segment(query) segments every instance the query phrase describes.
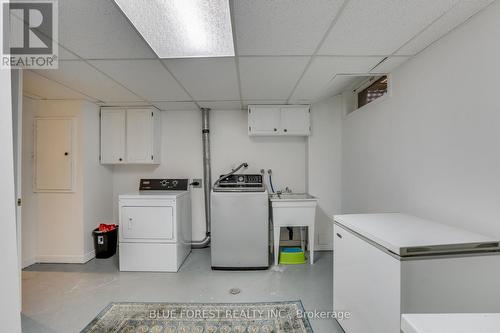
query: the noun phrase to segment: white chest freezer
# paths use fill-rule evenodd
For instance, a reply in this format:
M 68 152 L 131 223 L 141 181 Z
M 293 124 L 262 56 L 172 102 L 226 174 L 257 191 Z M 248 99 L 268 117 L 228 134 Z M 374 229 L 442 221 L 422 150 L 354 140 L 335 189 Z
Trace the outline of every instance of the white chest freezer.
M 441 333 L 445 332 L 460 333 L 498 333 L 500 326 L 500 313 L 477 313 L 449 314 L 402 314 L 401 333 Z
M 351 318 L 339 321 L 346 333 L 400 333 L 401 313 L 454 313 L 477 312 L 500 312 L 500 242 L 495 239 L 449 226 L 402 214 L 360 214 L 340 215 L 334 216 L 334 310 L 350 312 Z

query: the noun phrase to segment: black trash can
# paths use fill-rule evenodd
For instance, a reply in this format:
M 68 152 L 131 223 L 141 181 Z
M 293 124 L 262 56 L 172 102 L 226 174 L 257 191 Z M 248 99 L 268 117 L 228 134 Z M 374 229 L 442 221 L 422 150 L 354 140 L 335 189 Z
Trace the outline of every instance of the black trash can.
M 105 258 L 109 258 L 116 254 L 116 249 L 117 245 L 118 225 L 114 230 L 108 231 L 99 231 L 99 227 L 93 230 L 93 236 L 94 240 L 95 254 L 96 258 L 104 259 Z

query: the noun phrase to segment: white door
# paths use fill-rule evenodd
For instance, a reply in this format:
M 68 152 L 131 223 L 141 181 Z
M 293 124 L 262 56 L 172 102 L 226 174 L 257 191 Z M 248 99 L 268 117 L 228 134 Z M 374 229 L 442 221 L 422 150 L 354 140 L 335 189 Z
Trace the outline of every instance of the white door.
M 101 110 L 101 164 L 119 164 L 125 162 L 125 148 L 126 142 L 125 137 L 126 115 L 126 111 L 123 109 L 102 109 Z
M 123 237 L 122 241 L 144 240 L 142 239 L 173 240 L 173 206 L 126 206 L 122 207 L 120 227 Z
M 126 137 L 127 145 L 127 163 L 152 163 L 153 159 L 153 112 L 151 109 L 127 109 L 127 127 L 126 131 L 127 135 Z
M 69 191 L 73 191 L 73 124 L 74 120 L 71 118 L 35 118 L 35 190 L 38 192 Z
M 248 117 L 249 131 L 249 135 L 276 135 L 280 133 L 281 127 L 281 113 L 280 108 L 260 107 L 250 107 Z
M 288 135 L 310 135 L 310 118 L 309 107 L 292 107 L 288 108 L 281 108 L 281 123 L 283 134 Z

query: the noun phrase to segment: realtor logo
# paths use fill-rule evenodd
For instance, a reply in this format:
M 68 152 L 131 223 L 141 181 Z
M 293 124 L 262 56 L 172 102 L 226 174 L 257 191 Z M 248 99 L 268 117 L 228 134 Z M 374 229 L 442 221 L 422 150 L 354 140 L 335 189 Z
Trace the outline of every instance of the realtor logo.
M 3 0 L 2 4 L 3 8 L 3 23 L 2 27 L 3 35 L 1 68 L 5 68 L 44 69 L 58 67 L 57 42 L 57 2 L 54 0 L 36 1 L 14 0 L 7 2 Z

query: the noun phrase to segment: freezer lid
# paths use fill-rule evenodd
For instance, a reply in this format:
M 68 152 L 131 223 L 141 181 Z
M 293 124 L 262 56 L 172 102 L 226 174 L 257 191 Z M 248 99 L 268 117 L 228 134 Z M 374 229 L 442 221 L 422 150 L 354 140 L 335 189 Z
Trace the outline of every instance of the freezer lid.
M 494 313 L 425 313 L 423 314 L 403 314 L 401 320 L 401 328 L 403 332 L 408 333 L 420 333 L 418 332 L 435 333 L 449 332 L 458 333 L 483 332 L 498 332 L 498 328 L 500 327 L 500 313 Z
M 405 257 L 438 254 L 467 253 L 490 251 L 500 251 L 500 240 L 461 229 L 408 215 L 397 213 L 388 213 L 386 214 L 357 214 L 335 215 L 334 219 L 337 224 L 385 248 L 398 256 Z

